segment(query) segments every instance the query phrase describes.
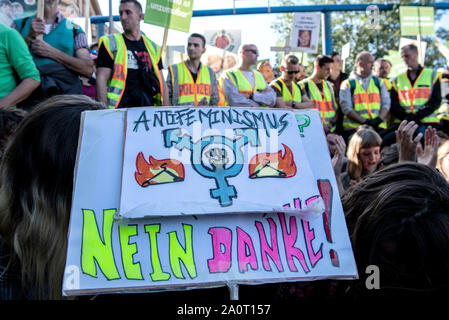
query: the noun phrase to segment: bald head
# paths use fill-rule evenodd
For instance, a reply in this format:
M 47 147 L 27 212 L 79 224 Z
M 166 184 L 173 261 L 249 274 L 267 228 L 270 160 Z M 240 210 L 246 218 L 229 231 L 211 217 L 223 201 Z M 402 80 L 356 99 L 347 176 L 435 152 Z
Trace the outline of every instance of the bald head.
M 239 50 L 240 56 L 242 60 L 242 67 L 247 68 L 248 68 L 253 65 L 256 65 L 258 60 L 257 60 L 259 55 L 257 46 L 253 44 L 244 44 L 240 46 Z
M 374 63 L 375 60 L 373 55 L 369 52 L 367 51 L 363 51 L 356 55 L 356 74 L 363 78 L 367 77 L 371 74 Z

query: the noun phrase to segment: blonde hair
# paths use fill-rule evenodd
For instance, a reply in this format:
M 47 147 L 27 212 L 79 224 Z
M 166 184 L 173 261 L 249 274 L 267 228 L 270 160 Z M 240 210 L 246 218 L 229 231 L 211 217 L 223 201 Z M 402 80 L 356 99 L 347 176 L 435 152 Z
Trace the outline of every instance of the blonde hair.
M 347 168 L 347 172 L 349 176 L 353 179 L 360 179 L 362 175 L 363 171 L 363 166 L 360 160 L 359 155 L 361 149 L 379 146 L 380 147 L 382 140 L 380 136 L 375 131 L 371 129 L 366 128 L 356 131 L 351 137 L 348 145 L 347 154 L 348 161 Z
M 447 140 L 439 146 L 438 150 L 436 167 L 445 178 L 448 182 L 449 180 L 449 172 L 445 170 L 445 168 L 443 165 L 444 158 L 446 158 L 449 154 L 449 140 Z
M 11 257 L 8 267 L 16 265 L 20 266 L 22 281 L 22 289 L 31 299 L 60 299 L 62 294 L 62 283 L 67 245 L 67 235 L 71 206 L 74 169 L 78 142 L 81 113 L 86 110 L 105 109 L 103 105 L 87 97 L 80 95 L 64 95 L 51 98 L 37 106 L 22 122 L 8 145 L 0 165 L 0 235 Z

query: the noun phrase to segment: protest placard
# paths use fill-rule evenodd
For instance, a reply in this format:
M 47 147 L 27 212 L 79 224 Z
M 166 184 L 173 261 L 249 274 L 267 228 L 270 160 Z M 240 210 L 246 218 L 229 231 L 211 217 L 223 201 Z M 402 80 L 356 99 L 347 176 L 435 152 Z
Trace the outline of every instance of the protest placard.
M 399 51 L 389 50 L 389 54 L 383 57 L 385 59 L 391 62 L 392 66 L 389 74 L 389 78 L 392 79 L 396 77 L 407 70 L 407 66 L 404 63 L 402 59 Z
M 184 32 L 189 32 L 193 6 L 193 0 L 173 0 L 169 1 L 163 0 L 153 0 L 147 2 L 144 18 L 144 22 L 166 28 Z
M 315 110 L 296 111 L 298 139 L 302 139 L 305 155 L 310 158 L 311 169 L 316 180 L 311 188 L 317 186 L 325 205 L 325 212 L 316 218 L 304 219 L 285 213 L 193 215 L 114 220 L 115 215 L 119 206 L 126 110 L 85 111 L 82 116 L 80 142 L 78 150 L 65 272 L 63 282 L 63 295 L 73 295 L 136 292 L 224 286 L 234 283 L 254 284 L 331 278 L 338 279 L 354 279 L 358 276 L 337 187 L 319 115 Z M 298 196 L 281 203 L 280 206 L 301 208 L 313 198 L 303 198 Z
M 298 49 L 304 52 L 312 53 L 316 53 L 318 49 L 318 43 L 320 35 L 320 27 L 321 17 L 320 13 L 300 13 L 296 12 L 293 17 L 293 22 L 291 40 L 290 46 Z
M 412 6 L 400 6 L 400 16 L 401 36 L 430 35 L 435 33 L 434 26 L 434 7 Z
M 128 219 L 153 215 L 207 214 L 245 212 L 271 212 L 282 210 L 280 204 L 296 196 L 303 198 L 318 195 L 314 177 L 298 134 L 297 122 L 292 112 L 269 109 L 239 108 L 132 108 L 127 111 L 121 197 L 119 215 Z M 322 210 L 318 198 L 313 202 L 314 210 Z M 183 90 L 192 90 L 188 87 L 180 89 L 181 95 Z M 197 88 L 193 90 L 208 90 L 207 88 Z
M 238 53 L 238 49 L 241 44 L 241 30 L 233 29 L 220 29 L 218 30 L 205 30 L 204 35 L 206 39 L 206 44 L 237 54 Z

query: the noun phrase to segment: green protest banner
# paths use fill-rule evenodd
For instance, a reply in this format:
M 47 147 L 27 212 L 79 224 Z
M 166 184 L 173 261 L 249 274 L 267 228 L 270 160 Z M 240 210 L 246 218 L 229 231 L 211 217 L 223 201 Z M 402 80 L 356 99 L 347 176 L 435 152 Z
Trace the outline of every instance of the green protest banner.
M 388 55 L 383 57 L 385 59 L 391 62 L 392 65 L 391 70 L 389 76 L 390 79 L 396 77 L 407 70 L 407 68 L 403 62 L 399 51 L 397 51 L 389 50 Z
M 188 33 L 190 28 L 190 21 L 192 16 L 193 0 L 149 0 L 146 6 L 146 10 L 144 18 L 144 22 L 147 23 L 160 26 L 166 28 Z
M 403 36 L 430 35 L 435 33 L 434 26 L 434 7 L 404 6 L 400 6 L 400 15 L 401 35 Z

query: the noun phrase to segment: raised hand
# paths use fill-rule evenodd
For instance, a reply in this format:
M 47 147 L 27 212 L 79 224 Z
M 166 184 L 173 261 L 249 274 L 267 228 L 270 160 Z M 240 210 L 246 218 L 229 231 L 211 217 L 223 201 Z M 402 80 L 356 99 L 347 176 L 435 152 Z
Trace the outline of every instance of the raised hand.
M 410 161 L 416 162 L 416 158 L 417 146 L 423 135 L 420 132 L 413 140 L 413 135 L 416 130 L 419 126 L 413 121 L 409 122 L 404 119 L 400 124 L 398 128 L 395 133 L 396 135 L 396 140 L 398 148 L 399 154 L 399 162 Z
M 437 130 L 428 125 L 425 133 L 425 137 L 424 150 L 421 145 L 422 144 L 418 144 L 417 149 L 417 162 L 423 164 L 427 165 L 431 167 L 435 167 L 437 162 L 437 158 L 439 143 L 439 139 L 437 135 Z

